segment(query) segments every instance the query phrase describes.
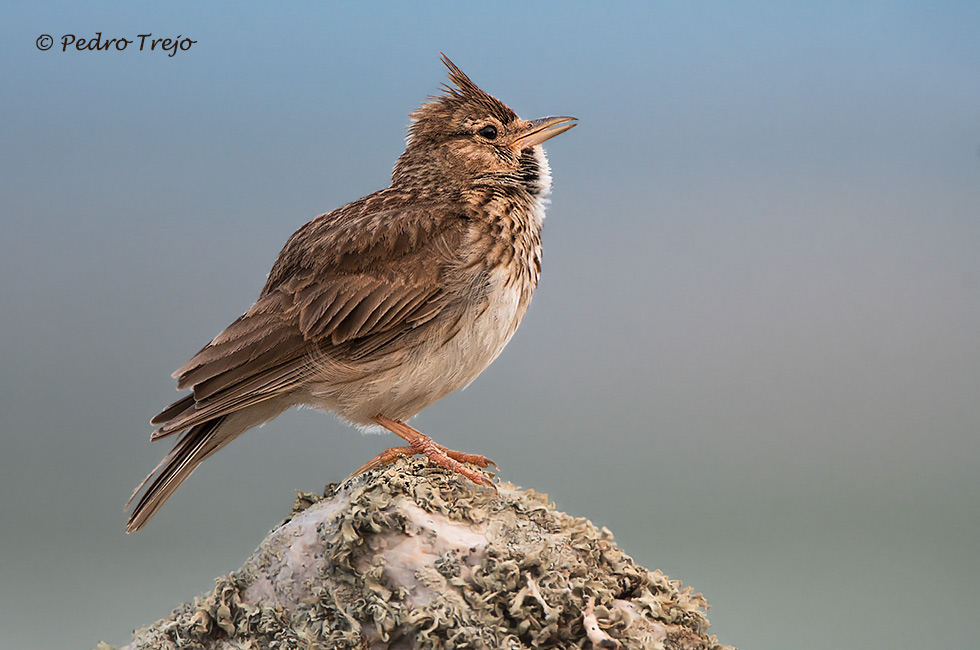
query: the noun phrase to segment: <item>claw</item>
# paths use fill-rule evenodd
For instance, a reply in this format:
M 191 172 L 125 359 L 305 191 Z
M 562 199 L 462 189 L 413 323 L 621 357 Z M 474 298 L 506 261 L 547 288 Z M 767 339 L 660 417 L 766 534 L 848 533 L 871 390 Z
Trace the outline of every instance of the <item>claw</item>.
M 370 460 L 353 473 L 347 480 L 362 473 L 388 464 L 400 457 L 422 454 L 439 465 L 464 476 L 474 483 L 480 485 L 488 485 L 496 491 L 496 486 L 483 475 L 464 466 L 463 463 L 475 465 L 484 468 L 492 465 L 495 469 L 499 469 L 496 463 L 485 456 L 454 451 L 436 443 L 432 439 L 403 422 L 392 420 L 380 414 L 374 418 L 375 422 L 409 442 L 411 446 L 395 447 L 387 449 Z

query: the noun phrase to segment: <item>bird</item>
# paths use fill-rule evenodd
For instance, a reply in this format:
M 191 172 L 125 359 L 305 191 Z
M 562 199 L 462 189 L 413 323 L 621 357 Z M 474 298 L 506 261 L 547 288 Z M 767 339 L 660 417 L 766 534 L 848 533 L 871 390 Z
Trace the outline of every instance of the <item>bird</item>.
M 421 454 L 480 485 L 489 481 L 465 464 L 486 468 L 493 462 L 483 456 L 449 450 L 406 423 L 422 409 L 471 382 L 502 352 L 524 316 L 541 273 L 541 233 L 552 176 L 542 143 L 576 126 L 578 119 L 566 116 L 523 120 L 509 106 L 481 89 L 443 54 L 449 81 L 410 114 L 405 149 L 394 165 L 390 186 L 317 217 L 300 227 L 283 246 L 255 303 L 174 373 L 178 389 L 191 391 L 152 418 L 152 441 L 179 436 L 171 451 L 135 490 L 126 507 L 136 500 L 125 530 L 140 531 L 176 489 L 202 462 L 249 429 L 269 421 L 295 405 L 328 411 L 362 430 L 389 430 L 409 443 L 380 453 L 354 474 L 381 466 L 403 455 Z

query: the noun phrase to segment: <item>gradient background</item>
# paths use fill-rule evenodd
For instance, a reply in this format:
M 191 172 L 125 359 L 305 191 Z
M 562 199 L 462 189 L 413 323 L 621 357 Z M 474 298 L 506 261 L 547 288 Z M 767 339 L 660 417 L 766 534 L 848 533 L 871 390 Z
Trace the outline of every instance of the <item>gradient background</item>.
M 100 639 L 119 644 L 238 565 L 289 510 L 295 492 L 339 480 L 394 439 L 363 436 L 321 413 L 292 412 L 243 438 L 204 465 L 141 534 L 125 536 L 122 506 L 132 489 L 170 448 L 148 442 L 148 418 L 176 397 L 169 373 L 251 304 L 284 240 L 311 217 L 387 185 L 410 112 L 446 78 L 439 51 L 524 117 L 575 114 L 581 126 L 548 144 L 556 184 L 545 230 L 545 275 L 523 326 L 504 354 L 472 387 L 428 409 L 415 422 L 446 445 L 496 458 L 502 479 L 550 493 L 560 508 L 611 528 L 627 553 L 706 594 L 719 640 L 745 648 L 976 648 L 980 620 L 980 2 L 670 3 L 594 4 L 544 3 L 339 5 L 292 2 L 8 2 L 0 10 L 0 189 L 0 522 L 0 647 L 92 648 Z M 172 58 L 149 52 L 40 52 L 34 45 L 39 34 L 93 36 L 189 36 L 199 43 Z

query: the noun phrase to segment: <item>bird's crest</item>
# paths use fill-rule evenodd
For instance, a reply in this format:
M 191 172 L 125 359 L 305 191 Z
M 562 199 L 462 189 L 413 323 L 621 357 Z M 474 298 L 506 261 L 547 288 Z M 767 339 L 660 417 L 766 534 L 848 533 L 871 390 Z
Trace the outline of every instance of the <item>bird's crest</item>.
M 410 117 L 414 123 L 427 117 L 444 116 L 461 108 L 465 108 L 495 117 L 505 124 L 517 119 L 517 115 L 504 103 L 481 89 L 443 53 L 442 60 L 448 69 L 451 84 L 442 84 L 443 95 L 430 96 L 430 100 L 411 113 Z

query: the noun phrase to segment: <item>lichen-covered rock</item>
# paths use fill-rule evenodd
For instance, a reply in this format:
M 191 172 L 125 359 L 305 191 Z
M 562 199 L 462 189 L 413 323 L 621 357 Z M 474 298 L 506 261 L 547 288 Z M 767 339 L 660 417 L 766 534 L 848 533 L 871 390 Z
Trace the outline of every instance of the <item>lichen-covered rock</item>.
M 300 493 L 292 516 L 268 536 L 240 570 L 217 580 L 214 591 L 178 608 L 171 616 L 137 632 L 128 650 L 215 649 L 307 649 L 612 648 L 723 649 L 707 632 L 704 598 L 658 572 L 642 568 L 616 546 L 609 531 L 555 510 L 545 496 L 505 483 L 483 488 L 420 459 L 403 459 L 390 466 L 356 477 L 342 486 L 329 485 L 323 497 Z

